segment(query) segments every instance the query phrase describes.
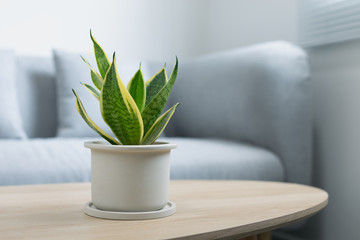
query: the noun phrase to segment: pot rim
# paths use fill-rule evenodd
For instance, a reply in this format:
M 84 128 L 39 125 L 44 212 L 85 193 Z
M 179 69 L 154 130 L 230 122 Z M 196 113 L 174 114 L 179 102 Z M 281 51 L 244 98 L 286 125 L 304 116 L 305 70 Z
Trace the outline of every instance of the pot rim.
M 158 141 L 151 145 L 112 145 L 109 143 L 105 141 L 86 141 L 85 143 L 84 141 L 84 146 L 92 150 L 105 150 L 123 152 L 142 152 L 157 151 L 161 151 L 175 149 L 177 146 L 177 144 L 170 143 L 166 142 Z

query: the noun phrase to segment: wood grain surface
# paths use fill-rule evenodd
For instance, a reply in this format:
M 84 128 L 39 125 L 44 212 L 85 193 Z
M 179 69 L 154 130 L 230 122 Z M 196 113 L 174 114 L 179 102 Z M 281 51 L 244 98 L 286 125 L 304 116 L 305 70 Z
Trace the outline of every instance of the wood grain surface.
M 157 239 L 229 239 L 242 238 L 269 231 L 311 216 L 326 206 L 328 195 L 324 190 L 302 185 L 285 183 L 252 181 L 172 181 L 170 185 L 170 200 L 177 204 L 177 212 L 172 216 L 160 219 L 137 221 L 126 221 L 98 219 L 88 216 L 83 213 L 84 204 L 91 200 L 90 183 L 36 185 L 22 186 L 0 187 L 0 240 L 35 239 L 39 240 L 60 239 L 84 239 L 89 240 L 110 239 L 123 239 L 127 240 L 136 239 L 146 240 Z

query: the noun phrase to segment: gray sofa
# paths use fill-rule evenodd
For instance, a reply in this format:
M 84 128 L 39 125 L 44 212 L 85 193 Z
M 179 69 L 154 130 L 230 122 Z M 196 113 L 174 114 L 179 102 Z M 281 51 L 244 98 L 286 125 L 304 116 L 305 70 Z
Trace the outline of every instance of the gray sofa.
M 169 124 L 164 140 L 179 144 L 177 149 L 172 152 L 171 179 L 241 179 L 283 181 L 310 184 L 312 160 L 311 147 L 312 136 L 310 106 L 310 86 L 307 56 L 301 49 L 286 42 L 273 42 L 197 57 L 179 62 L 179 75 L 170 97 L 170 104 L 177 102 L 181 103 Z M 16 56 L 16 86 L 19 109 L 25 136 L 11 138 L 2 136 L 0 140 L 0 185 L 10 185 L 90 181 L 90 151 L 83 147 L 83 142 L 97 136 L 59 136 L 60 116 L 64 115 L 63 104 L 59 98 L 59 83 L 67 58 L 47 58 L 27 56 Z M 141 63 L 144 75 L 149 77 L 157 71 L 162 64 L 146 61 Z M 84 81 L 82 72 L 75 80 Z M 88 70 L 84 64 L 86 74 L 85 78 L 90 79 Z M 64 92 L 71 95 L 71 88 Z M 75 109 L 75 99 L 71 103 Z M 125 65 L 130 63 L 123 59 Z M 68 67 L 75 66 L 71 62 Z M 77 58 L 81 65 L 81 58 Z

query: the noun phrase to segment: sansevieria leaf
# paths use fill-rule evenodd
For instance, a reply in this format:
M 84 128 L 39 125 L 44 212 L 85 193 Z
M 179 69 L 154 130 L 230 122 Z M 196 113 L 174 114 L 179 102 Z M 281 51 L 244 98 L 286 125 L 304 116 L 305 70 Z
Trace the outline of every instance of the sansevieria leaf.
M 100 101 L 100 94 L 96 89 L 89 85 L 85 83 L 81 83 L 88 91 Z
M 97 42 L 93 36 L 92 35 L 91 31 L 90 30 L 90 34 L 93 44 L 94 48 L 95 56 L 97 62 L 98 68 L 103 79 L 104 78 L 110 66 L 110 62 L 105 52 Z
M 151 78 L 146 82 L 146 104 L 144 105 L 148 105 L 148 104 L 153 98 L 165 85 L 167 81 L 167 77 L 166 73 L 165 68 L 163 68 Z
M 84 120 L 88 125 L 91 128 L 96 132 L 102 137 L 110 143 L 114 145 L 121 145 L 121 143 L 116 140 L 104 131 L 97 126 L 88 115 L 85 110 L 81 101 L 74 89 L 72 90 L 76 98 L 76 108 L 79 113 Z
M 176 62 L 173 70 L 170 76 L 169 80 L 166 84 L 153 98 L 146 106 L 142 113 L 142 117 L 144 126 L 144 130 L 145 134 L 147 133 L 159 116 L 164 108 L 176 79 L 178 71 L 178 60 L 176 57 Z
M 144 109 L 145 105 L 146 93 L 145 85 L 141 69 L 139 69 L 135 74 L 128 84 L 127 88 L 130 94 L 134 100 L 140 112 Z
M 179 104 L 180 103 L 177 103 L 171 108 L 163 114 L 157 119 L 153 125 L 146 134 L 143 139 L 141 143 L 141 144 L 146 145 L 152 144 L 160 135 L 165 128 L 172 116 L 175 111 L 175 110 Z
M 100 99 L 101 112 L 105 121 L 122 144 L 127 145 L 137 145 L 141 142 L 144 132 L 143 123 L 140 112 L 135 102 L 124 85 L 119 76 L 116 67 L 116 59 L 114 53 L 113 57 L 113 61 L 106 75 L 103 87 L 101 92 Z
M 91 78 L 95 86 L 100 90 L 102 89 L 103 84 L 104 80 L 102 78 L 92 67 L 88 62 L 86 59 L 81 56 L 81 57 L 86 64 L 87 64 L 90 69 L 91 74 Z

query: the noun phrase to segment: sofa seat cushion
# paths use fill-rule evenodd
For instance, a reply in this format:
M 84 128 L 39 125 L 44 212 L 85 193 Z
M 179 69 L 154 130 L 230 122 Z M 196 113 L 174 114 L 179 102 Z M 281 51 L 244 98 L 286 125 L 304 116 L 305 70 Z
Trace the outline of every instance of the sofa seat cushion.
M 174 138 L 163 139 L 178 144 L 178 148 L 171 152 L 171 179 L 236 179 L 257 180 L 284 181 L 285 177 L 283 165 L 278 157 L 271 152 L 263 148 L 243 143 L 222 140 L 208 139 Z
M 284 174 L 283 167 L 278 157 L 268 150 L 246 144 L 222 140 L 204 139 L 176 138 L 163 138 L 158 141 L 165 141 L 178 144 L 178 148 L 171 152 L 171 179 L 232 179 L 265 180 L 280 181 L 284 180 Z M 43 139 L 15 140 L 0 140 L 0 185 L 15 185 L 90 181 L 91 164 L 90 157 L 90 150 L 84 147 L 82 143 L 90 139 L 76 138 L 67 139 L 63 138 L 45 138 Z
M 74 182 L 90 181 L 90 151 L 84 149 L 82 139 L 70 139 L 50 138 L 48 139 L 31 139 L 23 141 L 19 140 L 0 140 L 0 185 L 11 185 L 34 184 L 51 183 Z

